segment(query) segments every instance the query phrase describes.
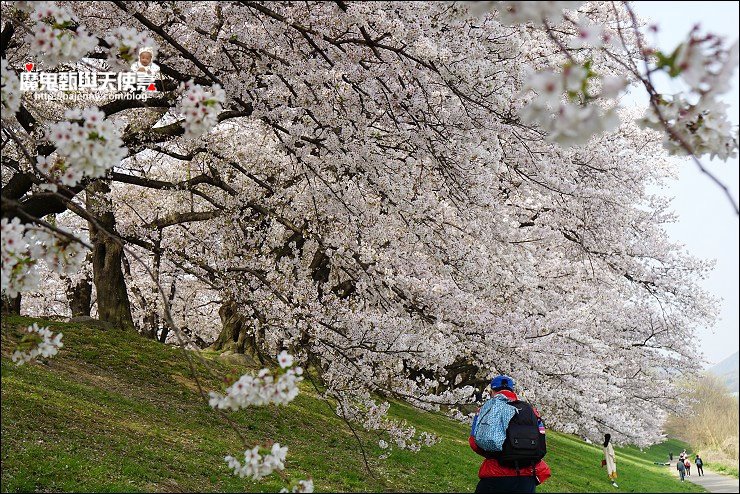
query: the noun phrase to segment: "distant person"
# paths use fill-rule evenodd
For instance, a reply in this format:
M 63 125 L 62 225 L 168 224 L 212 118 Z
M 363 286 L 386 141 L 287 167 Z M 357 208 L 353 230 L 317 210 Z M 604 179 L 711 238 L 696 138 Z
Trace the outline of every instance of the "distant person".
M 680 478 L 681 482 L 684 482 L 685 477 L 686 469 L 684 462 L 679 460 L 676 464 L 676 467 L 679 473 Z
M 605 457 L 605 465 L 607 468 L 607 472 L 608 476 L 614 487 L 618 487 L 616 480 L 617 477 L 615 453 L 613 447 L 611 443 L 611 435 L 607 433 L 604 438 L 603 449 Z
M 690 471 L 691 463 L 689 458 L 687 456 L 686 459 L 685 458 L 684 463 L 686 471 L 686 476 L 690 476 Z
M 703 470 L 703 461 L 698 454 L 695 456 L 695 460 L 694 463 L 697 468 L 697 469 L 699 476 L 703 476 L 704 475 Z
M 498 375 L 492 381 L 488 389 L 490 398 L 478 412 L 473 421 L 469 444 L 473 451 L 485 458 L 478 472 L 479 481 L 475 493 L 488 493 L 511 492 L 534 493 L 537 485 L 547 480 L 552 475 L 549 466 L 541 459 L 545 452 L 544 426 L 537 411 L 529 404 L 520 400 L 514 392 L 515 382 L 510 376 Z M 532 431 L 541 434 L 534 459 L 522 458 L 514 463 L 504 458 L 514 454 L 522 454 L 520 450 L 512 449 L 510 438 L 512 434 L 509 426 L 515 421 L 520 430 Z M 477 443 L 486 444 L 486 450 Z
M 685 460 L 686 456 L 685 450 L 684 452 L 680 453 L 678 460 L 678 461 L 683 462 Z
M 673 459 L 673 453 L 671 452 L 669 452 L 669 461 L 671 461 L 672 463 Z

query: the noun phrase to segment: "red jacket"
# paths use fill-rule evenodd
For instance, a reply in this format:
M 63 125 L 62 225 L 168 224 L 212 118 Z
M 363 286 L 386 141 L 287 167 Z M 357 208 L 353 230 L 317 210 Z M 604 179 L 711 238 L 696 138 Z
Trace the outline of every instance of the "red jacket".
M 486 458 L 483 462 L 478 473 L 478 478 L 506 477 L 522 475 L 531 477 L 532 473 L 531 467 L 520 468 L 518 472 L 515 468 L 503 466 L 494 458 Z M 548 465 L 542 460 L 535 465 L 535 474 L 538 484 L 545 482 L 551 475 L 551 471 Z M 472 450 L 478 454 L 485 457 L 486 453 L 476 444 L 474 436 L 469 436 L 469 444 Z M 505 390 L 497 392 L 512 400 L 517 400 L 518 398 L 515 393 Z M 535 413 L 539 418 L 539 412 L 535 409 Z

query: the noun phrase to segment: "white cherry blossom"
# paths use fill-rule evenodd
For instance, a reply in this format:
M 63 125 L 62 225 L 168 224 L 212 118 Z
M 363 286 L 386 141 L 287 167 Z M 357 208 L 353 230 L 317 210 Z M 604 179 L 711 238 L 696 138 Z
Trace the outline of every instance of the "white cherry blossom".
M 498 1 L 493 3 L 499 14 L 498 18 L 501 23 L 507 25 L 512 25 L 530 22 L 537 23 L 541 23 L 547 19 L 554 19 L 556 22 L 564 9 L 576 9 L 584 2 L 574 1 L 547 1 L 537 2 L 515 1 Z
M 240 477 L 250 477 L 254 480 L 258 480 L 272 473 L 277 470 L 284 470 L 284 463 L 287 453 L 288 448 L 280 446 L 279 442 L 272 445 L 270 452 L 264 455 L 260 454 L 260 447 L 256 446 L 251 449 L 245 450 L 243 463 L 231 456 L 226 456 L 225 459 L 230 469 L 234 469 L 234 474 Z
M 2 115 L 4 117 L 14 114 L 20 107 L 21 98 L 20 97 L 20 82 L 18 77 L 10 66 L 5 58 L 2 58 L 0 63 L 1 65 L 0 75 L 1 79 L 1 98 L 3 110 Z
M 39 327 L 37 322 L 24 329 L 29 335 L 25 335 L 19 346 L 20 348 L 14 351 L 10 359 L 19 366 L 34 360 L 39 356 L 49 358 L 57 354 L 60 348 L 64 346 L 61 340 L 64 334 L 60 333 L 55 334 L 46 327 Z
M 185 138 L 190 139 L 196 138 L 210 131 L 218 122 L 217 118 L 222 108 L 225 98 L 225 93 L 219 84 L 215 84 L 212 88 L 207 89 L 200 85 L 188 82 L 180 86 L 184 91 L 179 108 L 184 117 Z
M 30 54 L 50 67 L 54 67 L 62 63 L 75 62 L 95 48 L 97 44 L 96 37 L 88 33 L 84 25 L 78 25 L 74 31 L 68 29 L 76 24 L 77 18 L 68 8 L 59 6 L 56 2 L 34 2 L 35 8 L 30 17 L 36 21 L 25 40 L 30 48 Z
M 65 120 L 51 125 L 47 132 L 47 138 L 56 144 L 58 154 L 61 159 L 55 160 L 55 166 L 61 171 L 59 179 L 64 185 L 71 186 L 75 185 L 84 177 L 93 178 L 103 176 L 110 169 L 118 165 L 125 156 L 126 152 L 119 134 L 118 130 L 113 123 L 105 118 L 105 114 L 96 107 L 92 107 L 81 110 L 73 109 L 65 112 Z M 50 157 L 37 158 L 37 165 L 41 171 L 50 170 Z

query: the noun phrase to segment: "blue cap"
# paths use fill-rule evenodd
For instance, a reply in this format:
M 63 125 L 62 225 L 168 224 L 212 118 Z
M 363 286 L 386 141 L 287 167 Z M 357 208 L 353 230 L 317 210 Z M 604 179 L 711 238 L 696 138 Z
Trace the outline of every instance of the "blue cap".
M 513 391 L 515 385 L 515 381 L 510 377 L 506 375 L 500 375 L 493 378 L 491 382 L 490 386 L 494 391 L 498 391 L 502 389 L 507 389 Z

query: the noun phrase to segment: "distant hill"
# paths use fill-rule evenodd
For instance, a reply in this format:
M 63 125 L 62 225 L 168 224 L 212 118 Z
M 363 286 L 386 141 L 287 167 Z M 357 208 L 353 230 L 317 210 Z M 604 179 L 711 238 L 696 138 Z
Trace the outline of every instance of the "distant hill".
M 739 363 L 738 361 L 740 356 L 739 352 L 735 352 L 735 353 L 708 369 L 709 372 L 723 379 L 732 393 L 738 393 L 739 387 Z

